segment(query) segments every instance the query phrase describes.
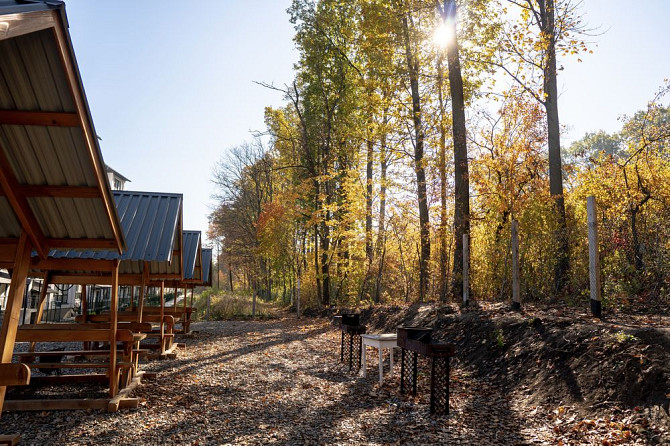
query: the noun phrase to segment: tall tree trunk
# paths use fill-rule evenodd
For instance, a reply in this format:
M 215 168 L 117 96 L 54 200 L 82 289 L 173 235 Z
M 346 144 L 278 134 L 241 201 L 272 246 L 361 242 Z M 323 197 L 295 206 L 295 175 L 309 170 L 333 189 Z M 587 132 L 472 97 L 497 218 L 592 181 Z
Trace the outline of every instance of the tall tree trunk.
M 320 233 L 321 237 L 321 265 L 322 287 L 322 303 L 324 307 L 330 306 L 330 290 L 331 286 L 330 279 L 330 263 L 329 259 L 330 241 L 330 227 L 328 223 L 331 217 L 331 213 L 329 209 L 332 202 L 331 192 L 332 193 L 329 181 L 327 180 L 325 185 L 326 193 L 326 211 L 321 225 L 321 229 Z
M 452 282 L 452 294 L 456 300 L 463 295 L 463 234 L 469 233 L 470 229 L 469 206 L 469 179 L 466 138 L 465 107 L 463 87 L 459 56 L 458 41 L 456 37 L 456 6 L 454 0 L 445 0 L 444 11 L 447 26 L 451 26 L 451 34 L 453 38 L 447 43 L 447 57 L 449 76 L 450 91 L 452 102 L 452 126 L 454 146 L 454 193 L 455 197 L 454 218 L 454 252 Z
M 314 241 L 314 265 L 317 296 L 317 304 L 320 308 L 322 301 L 321 275 L 320 269 L 319 262 L 319 236 L 315 226 Z
M 228 275 L 231 294 L 234 291 L 233 284 L 232 263 L 231 256 L 229 256 L 228 269 Z
M 322 290 L 322 304 L 326 307 L 330 305 L 330 291 L 331 285 L 330 280 L 329 255 L 330 241 L 329 234 L 330 230 L 325 221 L 322 225 L 321 236 L 321 268 Z
M 379 260 L 379 266 L 377 274 L 374 300 L 377 304 L 380 302 L 381 286 L 383 275 L 384 264 L 385 258 L 386 249 L 385 240 L 385 236 L 382 245 L 382 249 L 380 255 L 378 256 Z
M 295 301 L 297 318 L 301 318 L 301 269 L 299 266 L 298 269 L 296 280 L 296 294 Z
M 320 238 L 319 231 L 319 226 L 317 223 L 314 227 L 314 266 L 316 286 L 317 296 L 317 304 L 320 308 L 323 300 L 322 294 L 321 275 L 319 261 L 319 242 Z M 321 207 L 321 202 L 319 197 L 320 193 L 320 184 L 318 180 L 314 180 L 315 194 L 315 209 L 318 211 Z
M 259 264 L 259 273 L 257 282 L 256 286 L 259 296 L 264 299 L 267 299 L 267 295 L 268 291 L 267 286 L 267 261 L 261 257 Z
M 430 245 L 430 228 L 427 198 L 426 183 L 423 154 L 425 137 L 422 119 L 421 102 L 419 87 L 419 62 L 412 49 L 409 25 L 412 20 L 410 13 L 404 13 L 402 20 L 406 60 L 410 82 L 410 87 L 412 99 L 412 111 L 415 136 L 414 153 L 414 158 L 417 187 L 417 194 L 419 211 L 420 237 L 419 271 L 420 277 L 419 301 L 423 302 L 427 296 L 429 273 Z
M 374 150 L 374 145 L 370 128 L 370 134 L 367 143 L 367 153 L 366 176 L 366 195 L 365 199 L 366 203 L 366 213 L 365 236 L 365 248 L 368 265 L 368 272 L 373 261 L 372 225 L 372 218 L 373 172 Z
M 443 303 L 447 301 L 448 291 L 447 274 L 448 266 L 447 247 L 448 249 L 447 232 L 447 188 L 446 165 L 446 116 L 443 95 L 443 79 L 444 73 L 441 54 L 437 62 L 438 75 L 437 79 L 438 85 L 438 98 L 440 114 L 438 167 L 440 180 L 440 223 L 438 236 L 440 245 L 440 260 L 439 265 L 440 287 L 440 299 Z
M 556 67 L 555 0 L 538 1 L 541 10 L 544 5 L 545 26 L 544 33 L 549 38 L 547 50 L 547 61 L 544 71 L 544 77 L 545 107 L 547 115 L 550 192 L 553 199 L 559 227 L 555 234 L 555 241 L 557 249 L 557 260 L 554 275 L 554 286 L 556 294 L 561 293 L 565 286 L 569 267 L 569 249 L 562 179 L 562 167 L 560 147 L 560 130 L 558 110 L 557 71 Z
M 383 274 L 384 262 L 383 257 L 385 250 L 386 237 L 385 232 L 385 221 L 387 169 L 388 165 L 386 149 L 386 138 L 385 134 L 382 134 L 380 148 L 380 204 L 378 229 L 377 244 L 376 248 L 378 253 L 377 257 L 381 259 L 379 265 L 376 284 L 374 301 L 378 303 L 380 302 L 381 284 L 381 278 Z

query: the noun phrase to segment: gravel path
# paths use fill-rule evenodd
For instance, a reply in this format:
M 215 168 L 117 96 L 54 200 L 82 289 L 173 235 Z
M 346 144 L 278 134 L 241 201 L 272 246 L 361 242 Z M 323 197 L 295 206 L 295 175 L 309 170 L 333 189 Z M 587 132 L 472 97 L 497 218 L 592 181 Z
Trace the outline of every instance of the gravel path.
M 415 400 L 399 396 L 399 366 L 395 367 L 381 388 L 376 381 L 376 354 L 368 355 L 368 379 L 352 375 L 339 363 L 339 335 L 326 320 L 275 319 L 261 322 L 212 322 L 192 324 L 198 335 L 182 340 L 188 344 L 176 360 L 154 361 L 144 365 L 141 369 L 160 373 L 157 380 L 144 382 L 133 394 L 143 400 L 139 408 L 110 414 L 96 411 L 5 413 L 0 420 L 0 433 L 21 433 L 23 444 L 132 445 L 315 444 L 425 445 L 432 444 L 557 444 L 557 427 L 572 414 L 569 407 L 554 415 L 539 408 L 534 411 L 515 409 L 511 397 L 484 380 L 475 381 L 455 367 L 452 374 L 451 398 L 452 412 L 450 417 L 431 417 L 428 413 L 427 367 L 421 376 L 419 395 Z M 583 443 L 590 444 L 591 437 L 586 435 Z M 603 439 L 593 435 L 594 441 Z

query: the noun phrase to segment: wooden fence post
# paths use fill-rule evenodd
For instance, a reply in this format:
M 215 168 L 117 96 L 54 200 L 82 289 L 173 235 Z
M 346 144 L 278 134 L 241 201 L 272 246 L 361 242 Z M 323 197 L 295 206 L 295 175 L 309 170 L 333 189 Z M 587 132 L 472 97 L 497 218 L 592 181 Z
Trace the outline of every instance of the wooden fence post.
M 512 262 L 512 310 L 521 310 L 520 293 L 520 282 L 519 259 L 519 249 L 518 226 L 518 222 L 514 219 L 511 224 L 511 240 Z
M 597 219 L 595 196 L 588 196 L 587 201 L 588 235 L 589 243 L 589 265 L 590 293 L 591 311 L 594 316 L 600 318 L 602 309 L 601 296 L 600 262 L 599 253 L 598 236 Z
M 463 305 L 466 306 L 469 304 L 469 234 L 463 234 L 463 272 Z

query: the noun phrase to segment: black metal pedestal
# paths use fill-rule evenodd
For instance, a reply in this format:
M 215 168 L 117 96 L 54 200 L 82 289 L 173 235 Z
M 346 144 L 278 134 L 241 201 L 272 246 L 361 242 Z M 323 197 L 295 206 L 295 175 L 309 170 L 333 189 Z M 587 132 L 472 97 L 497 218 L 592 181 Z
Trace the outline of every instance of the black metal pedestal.
M 350 371 L 355 367 L 355 370 L 359 370 L 361 366 L 362 340 L 361 335 L 356 333 L 342 331 L 340 362 L 347 362 Z
M 450 367 L 449 360 L 455 353 L 454 345 L 432 342 L 431 337 L 432 329 L 423 327 L 398 327 L 398 345 L 402 348 L 401 357 L 401 368 L 400 391 L 402 395 L 411 390 L 413 395 L 417 395 L 417 358 L 419 354 L 431 359 L 430 402 L 430 414 L 449 415 L 449 381 Z

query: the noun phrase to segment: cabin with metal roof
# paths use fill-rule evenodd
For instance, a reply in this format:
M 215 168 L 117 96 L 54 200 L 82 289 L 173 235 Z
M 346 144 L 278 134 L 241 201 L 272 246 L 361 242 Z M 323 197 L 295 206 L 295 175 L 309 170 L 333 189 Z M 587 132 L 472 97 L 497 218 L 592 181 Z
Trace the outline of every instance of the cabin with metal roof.
M 182 280 L 177 280 L 163 281 L 163 285 L 174 290 L 173 306 L 163 309 L 175 317 L 175 322 L 182 324 L 177 332 L 185 334 L 190 334 L 190 327 L 194 294 L 194 288 L 202 282 L 202 256 L 201 235 L 201 231 L 183 231 L 183 266 L 184 276 Z M 183 289 L 183 297 L 181 305 L 177 305 L 179 289 Z M 190 289 L 191 293 L 191 302 L 188 306 L 187 291 Z M 145 307 L 145 311 L 153 311 Z
M 213 250 L 210 248 L 203 248 L 202 253 L 202 263 L 203 267 L 202 282 L 198 285 L 205 286 L 212 286 L 212 281 L 213 259 Z
M 182 223 L 183 195 L 155 192 L 113 191 L 114 197 L 128 249 L 121 254 L 113 251 L 73 250 L 51 250 L 45 260 L 33 259 L 30 274 L 44 277 L 49 284 L 106 285 L 112 285 L 114 291 L 120 285 L 140 286 L 137 322 L 143 322 L 144 297 L 147 286 L 153 281 L 160 285 L 161 300 L 159 326 L 157 331 L 160 335 L 158 344 L 151 344 L 163 355 L 173 347 L 173 339 L 168 339 L 171 333 L 166 333 L 164 323 L 164 281 L 183 281 L 182 249 L 183 245 Z M 111 261 L 118 263 L 116 282 L 106 272 Z M 87 301 L 85 288 L 83 288 L 82 303 L 83 322 L 88 321 Z M 110 307 L 110 317 L 116 317 L 117 306 L 113 301 Z M 43 310 L 42 300 L 37 314 L 39 321 Z
M 120 285 L 141 285 L 145 274 L 145 280 L 183 280 L 182 252 L 183 240 L 182 230 L 183 194 L 177 194 L 153 192 L 121 191 L 114 190 L 113 195 L 127 245 L 127 249 L 121 254 L 113 251 L 99 250 L 84 250 L 78 249 L 49 251 L 46 261 L 34 261 L 33 272 L 48 271 L 56 272 L 50 283 L 109 284 L 93 271 L 86 269 L 98 261 L 119 260 Z
M 105 168 L 108 178 L 109 184 L 113 190 L 125 190 L 125 184 L 130 181 L 130 180 L 112 168 L 108 165 L 106 165 Z
M 3 404 L 6 386 L 27 384 L 31 377 L 24 364 L 11 364 L 21 303 L 32 252 L 44 261 L 51 249 L 98 249 L 124 252 L 125 241 L 104 169 L 104 164 L 69 34 L 65 6 L 62 1 L 22 1 L 0 0 L 0 267 L 13 271 L 0 337 L 0 412 Z
M 184 253 L 184 277 L 183 281 L 185 284 L 192 283 L 198 283 L 202 281 L 202 256 L 201 235 L 201 231 L 188 230 L 183 231 L 184 241 L 184 245 L 183 249 Z

